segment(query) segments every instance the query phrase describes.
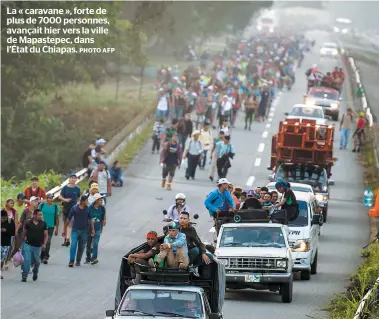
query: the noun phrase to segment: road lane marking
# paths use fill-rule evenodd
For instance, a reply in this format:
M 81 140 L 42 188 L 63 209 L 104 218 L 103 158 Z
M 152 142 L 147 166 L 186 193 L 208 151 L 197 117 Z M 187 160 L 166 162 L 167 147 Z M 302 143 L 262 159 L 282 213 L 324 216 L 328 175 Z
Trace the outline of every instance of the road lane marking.
M 252 187 L 255 180 L 255 177 L 254 176 L 250 176 L 247 181 L 246 184 L 246 186 Z
M 270 112 L 269 117 L 273 117 L 274 116 L 274 112 Z
M 262 135 L 263 138 L 266 138 L 268 135 L 268 131 L 264 131 Z
M 264 151 L 265 145 L 264 143 L 260 143 L 258 148 L 258 152 L 262 153 Z
M 271 126 L 271 124 L 269 122 L 267 125 L 266 123 L 266 128 L 270 128 Z
M 256 158 L 255 162 L 255 166 L 258 167 L 261 165 L 261 158 Z
M 272 118 L 270 118 L 269 117 L 268 122 L 272 122 Z
M 275 107 L 271 107 L 271 111 L 275 112 L 273 111 L 275 111 Z

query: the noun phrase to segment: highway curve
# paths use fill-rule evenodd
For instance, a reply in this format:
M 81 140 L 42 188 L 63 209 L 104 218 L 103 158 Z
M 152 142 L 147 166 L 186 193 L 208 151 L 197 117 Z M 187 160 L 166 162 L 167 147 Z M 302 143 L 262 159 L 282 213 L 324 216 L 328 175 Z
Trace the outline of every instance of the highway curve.
M 162 209 L 167 208 L 173 200 L 175 193 L 180 191 L 186 194 L 192 211 L 201 214 L 197 228 L 203 238 L 210 239 L 211 221 L 203 206 L 204 197 L 215 185 L 208 180 L 208 171 L 198 171 L 195 181 L 186 181 L 183 170 L 178 171 L 173 185 L 174 191 L 170 192 L 160 189 L 160 167 L 158 163 L 158 155 L 150 155 L 150 141 L 126 172 L 124 188 L 115 190 L 108 206 L 108 223 L 100 240 L 99 264 L 95 266 L 83 265 L 79 268 L 68 268 L 69 254 L 68 249 L 60 246 L 62 237 L 54 237 L 49 265 L 41 265 L 38 282 L 21 283 L 21 276 L 18 269 L 12 269 L 4 273 L 5 278 L 2 282 L 2 314 L 5 318 L 72 319 L 88 319 L 103 318 L 107 309 L 112 309 L 116 284 L 121 257 L 131 248 L 142 242 L 147 231 L 154 229 L 161 232 L 162 224 Z M 281 304 L 280 295 L 268 292 L 250 291 L 227 292 L 224 310 L 225 318 L 249 319 L 253 318 L 272 319 L 282 318 L 303 319 L 309 316 L 321 316 L 317 309 L 323 307 L 335 292 L 343 292 L 346 278 L 356 267 L 360 261 L 360 249 L 368 240 L 368 219 L 362 207 L 362 173 L 352 152 L 338 150 L 339 139 L 337 135 L 335 144 L 338 161 L 333 170 L 333 177 L 336 185 L 332 188 L 328 222 L 322 227 L 318 274 L 313 276 L 310 281 L 295 281 L 293 302 L 289 304 Z M 318 53 L 320 48 L 316 45 L 314 52 L 305 59 L 303 68 L 297 71 L 297 82 L 290 92 L 282 92 L 273 108 L 267 123 L 254 123 L 252 131 L 244 131 L 242 121 L 242 113 L 232 136 L 232 142 L 236 148 L 236 154 L 228 179 L 236 185 L 243 185 L 254 180 L 254 186 L 267 184 L 267 178 L 271 136 L 277 131 L 278 123 L 293 104 L 301 102 L 306 86 L 304 74 L 306 67 L 317 62 L 323 71 L 331 70 L 336 62 L 325 59 L 321 61 Z M 312 33 L 318 44 L 330 40 L 325 33 Z

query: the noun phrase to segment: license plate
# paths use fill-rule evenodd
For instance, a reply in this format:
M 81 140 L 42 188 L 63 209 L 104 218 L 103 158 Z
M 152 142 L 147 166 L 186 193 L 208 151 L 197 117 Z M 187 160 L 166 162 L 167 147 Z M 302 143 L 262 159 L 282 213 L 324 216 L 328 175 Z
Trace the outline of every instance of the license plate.
M 259 275 L 245 275 L 245 282 L 249 282 L 254 283 L 260 282 L 260 280 L 261 276 Z

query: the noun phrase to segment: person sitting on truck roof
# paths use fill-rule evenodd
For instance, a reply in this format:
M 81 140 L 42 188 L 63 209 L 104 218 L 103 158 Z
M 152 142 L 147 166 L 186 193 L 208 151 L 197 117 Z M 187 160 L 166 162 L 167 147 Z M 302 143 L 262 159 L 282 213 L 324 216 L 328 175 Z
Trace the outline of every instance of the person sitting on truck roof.
M 146 235 L 147 242 L 148 246 L 137 253 L 131 254 L 128 257 L 128 261 L 131 267 L 130 268 L 132 279 L 132 284 L 139 284 L 141 279 L 140 270 L 140 266 L 136 264 L 148 265 L 148 260 L 153 257 L 159 253 L 158 235 L 155 231 L 149 231 Z
M 299 209 L 295 194 L 294 193 L 290 188 L 290 184 L 288 182 L 282 181 L 278 181 L 275 185 L 275 186 L 278 191 L 279 192 L 283 194 L 281 201 L 273 206 L 274 209 L 281 207 L 281 209 L 283 209 L 287 211 L 287 217 L 289 221 L 292 221 L 296 219 L 299 214 Z
M 205 246 L 198 235 L 196 229 L 190 224 L 190 220 L 189 213 L 185 212 L 181 212 L 179 219 L 179 226 L 180 232 L 185 234 L 186 236 L 188 251 L 189 260 L 190 264 L 194 263 L 198 255 L 201 253 L 202 260 L 205 264 L 209 264 L 211 261 L 211 256 L 207 255 Z
M 234 188 L 233 184 L 229 184 L 228 186 L 228 190 L 232 197 L 236 206 L 236 209 L 239 209 L 240 207 L 240 203 L 237 197 L 234 193 Z
M 218 188 L 209 193 L 206 198 L 204 203 L 209 212 L 210 216 L 215 218 L 217 213 L 220 211 L 228 211 L 226 210 L 232 211 L 236 209 L 234 201 L 231 195 L 228 190 L 229 184 L 228 180 L 225 178 L 221 178 L 217 184 Z
M 179 223 L 174 221 L 169 224 L 168 229 L 169 233 L 165 236 L 164 241 L 162 245 L 160 245 L 160 251 L 156 259 L 150 258 L 148 262 L 154 269 L 158 267 L 162 261 L 166 259 L 168 268 L 173 268 L 186 269 L 189 263 L 187 243 L 186 236 L 184 233 L 179 232 Z

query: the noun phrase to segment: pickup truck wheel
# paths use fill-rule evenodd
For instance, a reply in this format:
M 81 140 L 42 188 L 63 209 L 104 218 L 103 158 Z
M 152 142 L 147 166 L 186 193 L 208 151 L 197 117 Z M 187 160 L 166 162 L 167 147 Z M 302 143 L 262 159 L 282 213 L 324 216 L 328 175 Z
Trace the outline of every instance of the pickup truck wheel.
M 311 276 L 311 272 L 307 270 L 303 270 L 305 271 L 301 271 L 301 280 L 310 280 Z
M 292 302 L 293 290 L 293 279 L 291 278 L 290 282 L 281 284 L 281 299 L 283 303 L 290 303 Z
M 313 275 L 317 274 L 318 257 L 318 252 L 317 251 L 313 262 L 311 266 L 311 274 Z

